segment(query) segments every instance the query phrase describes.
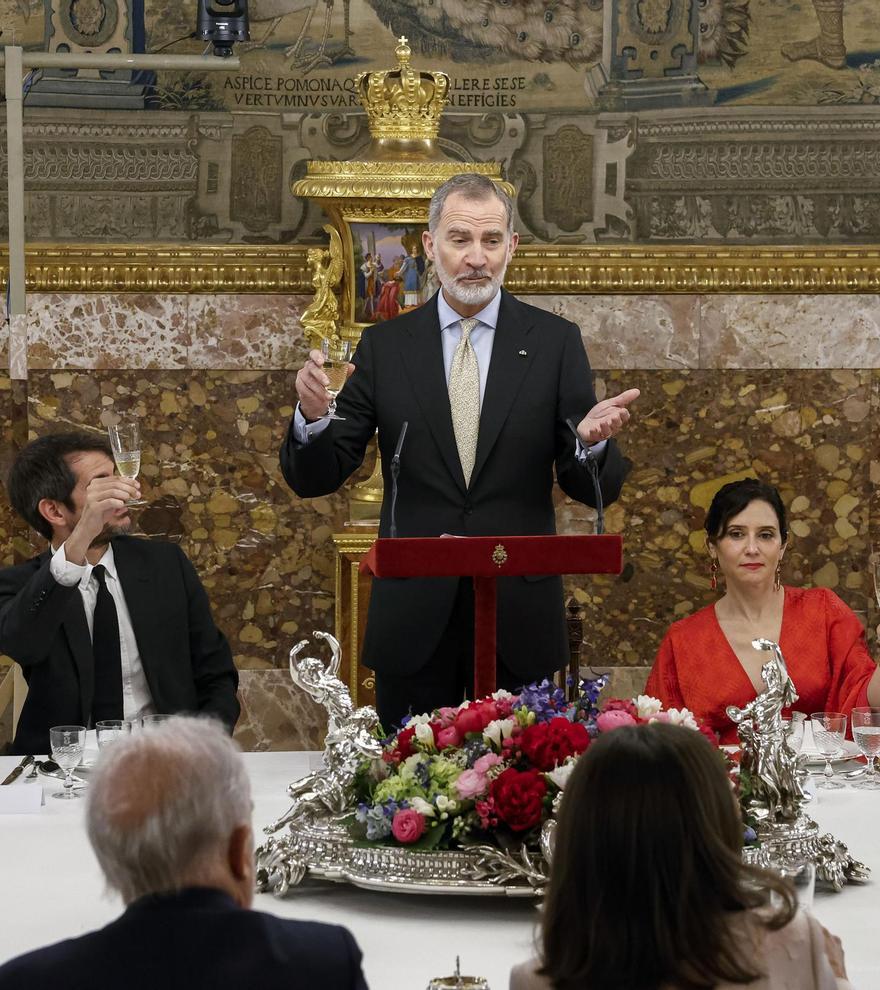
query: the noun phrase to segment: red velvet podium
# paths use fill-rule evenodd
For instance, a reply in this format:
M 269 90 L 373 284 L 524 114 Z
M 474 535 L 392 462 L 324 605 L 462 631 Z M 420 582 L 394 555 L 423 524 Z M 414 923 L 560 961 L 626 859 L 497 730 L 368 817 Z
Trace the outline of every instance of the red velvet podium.
M 475 628 L 474 643 L 474 698 L 482 697 L 496 690 L 496 578 L 505 576 L 605 573 L 618 574 L 622 568 L 622 536 L 616 535 L 563 536 L 543 536 L 401 538 L 376 540 L 359 566 L 361 572 L 380 578 L 431 577 L 471 577 L 474 585 Z

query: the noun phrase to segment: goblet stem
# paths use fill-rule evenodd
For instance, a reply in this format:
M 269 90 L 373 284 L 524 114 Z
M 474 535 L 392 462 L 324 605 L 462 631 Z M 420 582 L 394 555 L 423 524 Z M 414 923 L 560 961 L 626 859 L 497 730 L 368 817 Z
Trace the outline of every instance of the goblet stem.
M 826 756 L 826 764 L 824 770 L 824 775 L 826 779 L 830 779 L 834 776 L 834 772 L 831 763 L 830 757 Z
M 64 797 L 68 799 L 73 799 L 73 791 L 74 783 L 71 769 L 65 769 L 65 779 L 63 783 L 64 793 Z

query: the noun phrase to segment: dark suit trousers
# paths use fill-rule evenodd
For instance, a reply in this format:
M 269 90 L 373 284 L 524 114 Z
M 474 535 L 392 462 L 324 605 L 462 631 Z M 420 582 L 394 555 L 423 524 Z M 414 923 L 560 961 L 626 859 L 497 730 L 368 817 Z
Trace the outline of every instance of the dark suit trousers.
M 455 707 L 474 695 L 474 597 L 472 580 L 461 577 L 450 619 L 435 652 L 425 666 L 414 674 L 405 676 L 376 672 L 376 700 L 379 717 L 386 732 L 391 732 L 407 714 L 427 713 L 438 707 Z M 521 686 L 522 679 L 509 670 L 499 655 L 496 659 L 496 686 L 511 691 Z

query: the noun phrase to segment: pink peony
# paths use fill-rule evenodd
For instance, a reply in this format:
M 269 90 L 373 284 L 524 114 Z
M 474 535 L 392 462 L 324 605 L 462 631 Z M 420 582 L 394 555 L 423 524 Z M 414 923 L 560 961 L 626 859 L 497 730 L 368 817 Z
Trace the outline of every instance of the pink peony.
M 484 775 L 488 772 L 489 768 L 503 762 L 499 755 L 490 752 L 476 760 L 474 764 L 474 770 L 478 773 Z
M 458 747 L 462 741 L 461 736 L 457 728 L 453 725 L 449 725 L 435 733 L 436 747 L 440 750 L 450 747 Z
M 473 799 L 484 794 L 488 787 L 488 779 L 485 774 L 479 772 L 475 769 L 467 769 L 462 772 L 455 782 L 455 786 L 461 798 L 465 800 Z
M 416 842 L 425 832 L 426 824 L 424 816 L 412 808 L 397 811 L 392 821 L 392 834 L 397 841 L 403 844 L 410 844 Z
M 629 712 L 618 709 L 614 709 L 609 711 L 604 711 L 596 718 L 596 726 L 600 732 L 605 732 L 625 726 L 633 725 L 637 724 L 636 720 Z
M 442 727 L 446 727 L 452 724 L 458 712 L 457 707 L 447 707 L 449 706 L 439 708 L 436 714 Z

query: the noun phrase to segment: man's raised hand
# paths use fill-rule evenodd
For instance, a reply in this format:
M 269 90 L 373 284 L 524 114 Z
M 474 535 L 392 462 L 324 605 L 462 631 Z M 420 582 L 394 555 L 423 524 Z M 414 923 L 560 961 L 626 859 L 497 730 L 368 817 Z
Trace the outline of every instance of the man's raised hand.
M 630 419 L 630 413 L 627 407 L 639 397 L 641 390 L 633 388 L 599 402 L 590 410 L 577 426 L 577 433 L 582 443 L 589 445 L 608 439 L 616 435 Z

